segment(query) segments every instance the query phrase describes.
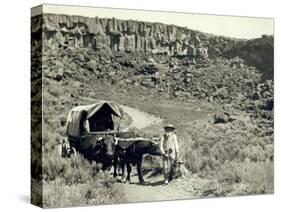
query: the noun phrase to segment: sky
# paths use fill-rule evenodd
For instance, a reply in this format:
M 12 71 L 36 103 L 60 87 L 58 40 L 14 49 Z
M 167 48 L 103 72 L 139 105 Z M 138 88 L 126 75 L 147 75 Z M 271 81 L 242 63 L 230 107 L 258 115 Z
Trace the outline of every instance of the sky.
M 112 18 L 128 20 L 128 19 L 151 22 L 158 22 L 168 24 L 172 24 L 217 35 L 221 35 L 229 37 L 249 39 L 253 38 L 257 38 L 264 34 L 271 35 L 274 33 L 274 19 L 270 18 L 245 17 L 237 16 L 208 15 L 202 14 L 189 13 L 167 12 L 137 10 L 102 8 L 75 6 L 58 5 L 44 4 L 43 9 L 44 13 L 64 14 L 71 15 L 78 15 L 90 17 Z M 38 14 L 39 10 L 32 10 L 32 15 Z

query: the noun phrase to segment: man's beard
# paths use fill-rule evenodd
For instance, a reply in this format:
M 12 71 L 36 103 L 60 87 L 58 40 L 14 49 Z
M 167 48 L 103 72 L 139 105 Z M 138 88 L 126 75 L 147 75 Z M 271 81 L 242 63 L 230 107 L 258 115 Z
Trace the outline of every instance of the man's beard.
M 172 132 L 167 132 L 165 133 L 167 137 L 171 136 L 172 134 Z

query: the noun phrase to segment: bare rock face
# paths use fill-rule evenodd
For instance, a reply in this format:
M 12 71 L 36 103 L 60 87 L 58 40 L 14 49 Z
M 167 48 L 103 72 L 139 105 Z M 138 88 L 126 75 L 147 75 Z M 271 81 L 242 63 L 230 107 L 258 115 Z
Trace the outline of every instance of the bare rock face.
M 62 46 L 69 47 L 79 47 L 90 48 L 98 51 L 104 49 L 112 51 L 129 52 L 139 51 L 148 53 L 157 54 L 183 56 L 189 57 L 195 64 L 198 57 L 199 59 L 208 59 L 209 56 L 214 57 L 226 51 L 226 47 L 232 45 L 236 40 L 210 35 L 195 31 L 186 28 L 173 25 L 168 25 L 160 23 L 152 23 L 130 20 L 118 20 L 114 18 L 110 19 L 97 17 L 93 18 L 79 16 L 44 14 L 41 21 L 38 21 L 33 24 L 32 32 L 36 34 L 37 25 L 43 22 L 43 42 L 47 48 L 57 48 Z
M 230 59 L 236 57 L 242 58 L 245 62 L 245 64 L 256 67 L 261 71 L 263 80 L 271 80 L 273 77 L 273 36 L 264 36 L 258 39 L 245 40 L 213 35 L 178 26 L 159 23 L 153 23 L 131 20 L 120 20 L 113 18 L 94 18 L 79 16 L 48 14 L 41 16 L 32 17 L 31 30 L 33 37 L 43 37 L 39 40 L 33 39 L 34 46 L 42 43 L 43 48 L 51 49 L 64 48 L 83 48 L 98 51 L 102 51 L 109 55 L 114 52 L 127 53 L 139 52 L 162 56 L 174 56 L 187 59 L 188 64 L 206 64 L 210 60 L 216 59 L 220 57 Z M 242 63 L 238 62 L 238 65 Z

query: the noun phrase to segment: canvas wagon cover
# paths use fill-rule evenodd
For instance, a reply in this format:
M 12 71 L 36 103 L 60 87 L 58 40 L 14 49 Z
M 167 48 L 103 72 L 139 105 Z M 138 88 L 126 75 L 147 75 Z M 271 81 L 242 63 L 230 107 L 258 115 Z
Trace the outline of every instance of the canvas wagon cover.
M 84 111 L 87 112 L 87 120 L 89 119 L 97 113 L 102 107 L 106 105 L 110 107 L 111 111 L 112 114 L 120 118 L 123 118 L 124 113 L 121 107 L 115 103 L 111 102 L 101 102 L 95 104 L 82 106 L 78 106 L 71 109 L 69 113 L 68 112 L 66 134 L 69 136 L 75 137 L 79 137 L 80 133 L 80 126 L 82 115 Z

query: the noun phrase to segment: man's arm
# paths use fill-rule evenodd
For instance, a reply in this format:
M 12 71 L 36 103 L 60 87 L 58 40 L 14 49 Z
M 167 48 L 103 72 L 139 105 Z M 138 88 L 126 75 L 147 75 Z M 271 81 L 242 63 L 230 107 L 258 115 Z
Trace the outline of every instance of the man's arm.
M 161 135 L 160 142 L 160 146 L 159 144 L 160 150 L 163 154 L 165 154 L 163 146 L 164 141 L 164 137 L 162 136 Z

